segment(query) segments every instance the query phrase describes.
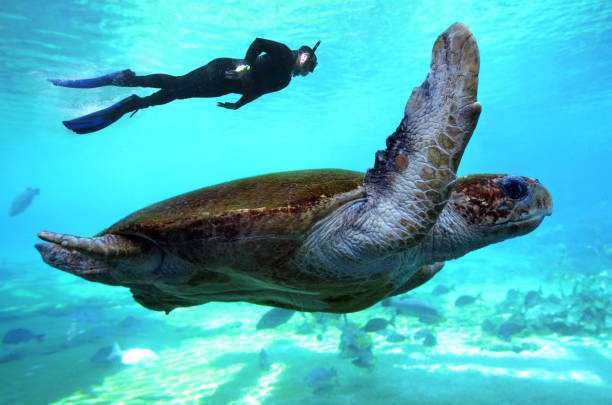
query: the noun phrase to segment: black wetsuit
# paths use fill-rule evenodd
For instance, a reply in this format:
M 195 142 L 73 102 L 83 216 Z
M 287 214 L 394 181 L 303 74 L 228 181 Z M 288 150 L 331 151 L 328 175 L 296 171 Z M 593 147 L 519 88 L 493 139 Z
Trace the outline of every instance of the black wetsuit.
M 243 95 L 236 103 L 219 103 L 219 106 L 231 109 L 237 109 L 259 97 L 264 94 L 281 90 L 290 83 L 294 66 L 296 61 L 297 53 L 291 50 L 284 44 L 260 38 L 256 38 L 249 47 L 244 59 L 222 58 L 215 59 L 203 66 L 183 76 L 175 76 L 164 74 L 154 74 L 143 76 L 132 76 L 121 81 L 119 85 L 123 87 L 149 87 L 162 89 L 145 98 L 134 95 L 122 101 L 123 113 L 134 111 L 152 106 L 164 104 L 175 100 L 196 97 L 216 97 L 232 93 Z M 241 78 L 227 78 L 225 72 L 236 69 L 239 65 L 249 64 L 250 68 Z

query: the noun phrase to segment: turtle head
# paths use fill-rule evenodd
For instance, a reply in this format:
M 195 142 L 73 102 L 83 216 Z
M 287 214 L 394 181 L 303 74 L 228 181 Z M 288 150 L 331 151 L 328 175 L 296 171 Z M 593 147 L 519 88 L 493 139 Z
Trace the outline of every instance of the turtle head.
M 483 245 L 498 242 L 505 239 L 526 234 L 534 230 L 542 221 L 545 216 L 551 215 L 553 205 L 551 196 L 547 189 L 540 184 L 538 180 L 520 176 L 504 175 L 474 175 L 456 179 L 457 183 L 449 202 L 456 213 L 463 218 L 471 233 L 482 239 Z

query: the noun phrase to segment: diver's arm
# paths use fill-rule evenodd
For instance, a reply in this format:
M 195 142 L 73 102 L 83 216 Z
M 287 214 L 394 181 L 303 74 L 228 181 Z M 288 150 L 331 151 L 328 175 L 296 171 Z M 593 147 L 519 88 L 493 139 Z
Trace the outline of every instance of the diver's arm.
M 243 78 L 244 76 L 250 69 L 249 65 L 244 64 L 240 64 L 234 69 L 225 71 L 225 77 L 229 79 L 235 80 Z
M 291 50 L 285 45 L 281 43 L 265 39 L 260 38 L 256 38 L 252 43 L 247 51 L 246 55 L 244 59 L 248 65 L 253 65 L 256 59 L 260 54 L 264 52 L 274 57 L 282 58 L 285 56 L 292 56 Z
M 218 101 L 217 106 L 228 109 L 235 110 L 239 109 L 239 108 L 261 96 L 261 94 L 256 94 L 254 95 L 243 95 L 236 103 L 224 102 L 219 102 Z

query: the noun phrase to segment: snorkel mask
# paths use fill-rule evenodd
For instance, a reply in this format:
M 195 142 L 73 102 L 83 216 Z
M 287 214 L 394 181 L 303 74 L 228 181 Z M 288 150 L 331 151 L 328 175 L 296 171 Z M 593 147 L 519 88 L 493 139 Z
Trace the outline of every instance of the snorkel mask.
M 315 52 L 319 45 L 320 45 L 321 41 L 320 40 L 314 45 L 313 49 L 307 46 L 303 46 L 299 48 L 299 54 L 304 53 L 308 55 L 308 57 L 303 66 L 307 71 L 311 73 L 317 65 L 317 58 Z

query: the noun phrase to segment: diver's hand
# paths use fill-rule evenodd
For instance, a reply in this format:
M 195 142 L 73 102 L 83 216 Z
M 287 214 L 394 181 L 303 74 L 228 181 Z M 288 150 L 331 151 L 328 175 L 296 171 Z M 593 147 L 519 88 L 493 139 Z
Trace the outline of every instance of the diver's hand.
M 239 79 L 243 77 L 250 69 L 250 65 L 243 64 L 238 66 L 234 69 L 225 71 L 225 77 L 229 79 Z
M 232 110 L 236 110 L 238 108 L 236 104 L 237 103 L 223 102 L 219 102 L 218 101 L 217 106 L 228 109 Z

